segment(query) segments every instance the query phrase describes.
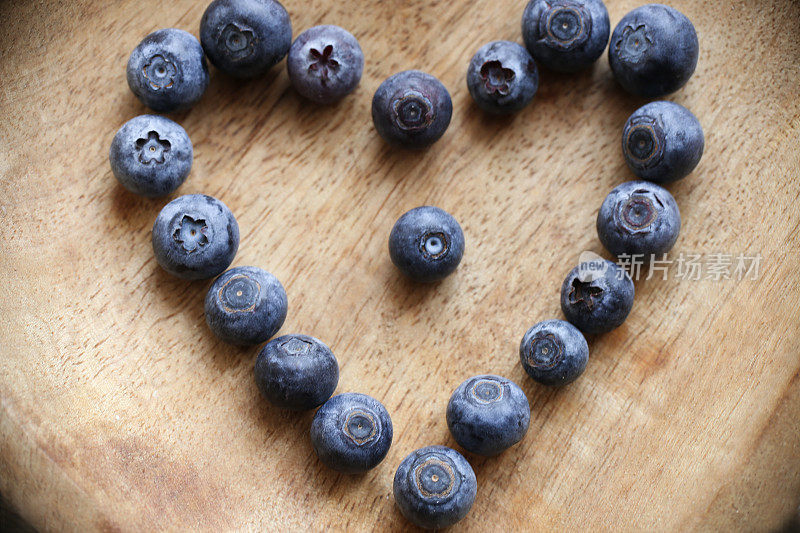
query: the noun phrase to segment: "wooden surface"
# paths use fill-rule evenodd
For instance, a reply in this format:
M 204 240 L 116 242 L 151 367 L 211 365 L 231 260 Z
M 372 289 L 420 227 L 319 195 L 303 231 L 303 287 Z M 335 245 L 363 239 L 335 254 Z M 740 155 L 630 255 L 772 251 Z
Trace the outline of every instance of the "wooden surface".
M 544 72 L 535 102 L 512 119 L 492 119 L 476 110 L 464 85 L 467 62 L 479 45 L 498 38 L 519 41 L 523 2 L 367 1 L 286 1 L 296 34 L 317 23 L 339 23 L 357 36 L 367 57 L 363 82 L 353 95 L 331 109 L 311 106 L 289 88 L 283 63 L 264 79 L 240 85 L 213 70 L 210 88 L 194 110 L 174 116 L 186 129 L 195 144 L 195 166 L 179 194 L 203 192 L 221 198 L 238 217 L 242 239 L 235 265 L 259 265 L 279 276 L 291 303 L 283 331 L 313 334 L 332 346 L 342 367 L 338 391 L 368 392 L 388 406 L 396 436 L 385 462 L 365 476 L 344 476 L 325 469 L 314 456 L 307 434 L 312 414 L 286 414 L 264 404 L 251 378 L 256 349 L 234 349 L 215 340 L 204 323 L 202 301 L 210 282 L 185 283 L 162 272 L 153 259 L 149 231 L 165 199 L 148 201 L 125 192 L 113 179 L 106 157 L 111 138 L 121 123 L 145 111 L 125 85 L 124 67 L 129 52 L 147 32 L 170 25 L 197 33 L 205 2 L 2 2 L 0 46 L 0 267 L 4 280 L 0 305 L 0 492 L 36 527 L 49 530 L 254 529 L 407 529 L 390 493 L 394 470 L 406 453 L 425 444 L 453 444 L 443 416 L 450 393 L 465 377 L 496 372 L 519 382 L 532 403 L 532 423 L 524 442 L 496 459 L 470 458 L 480 482 L 476 504 L 457 530 L 596 528 L 603 530 L 771 530 L 795 515 L 800 498 L 799 125 L 800 6 L 791 0 L 723 2 L 674 1 L 698 29 L 701 50 L 697 74 L 672 99 L 694 111 L 706 131 L 706 153 L 694 175 L 670 187 L 681 209 L 684 227 L 673 253 L 761 254 L 758 280 L 638 281 L 634 310 L 622 328 L 592 341 L 589 366 L 581 380 L 562 390 L 544 389 L 526 378 L 518 362 L 517 343 L 530 324 L 559 316 L 559 284 L 582 250 L 602 251 L 594 229 L 597 208 L 611 187 L 629 178 L 618 141 L 624 121 L 643 101 L 627 96 L 614 83 L 604 56 L 594 70 L 570 77 Z M 436 74 L 452 92 L 455 112 L 447 134 L 427 153 L 402 153 L 388 148 L 373 131 L 368 104 L 383 78 L 410 67 Z M 399 214 L 421 204 L 435 204 L 455 214 L 466 234 L 466 255 L 456 274 L 437 286 L 417 286 L 402 279 L 388 260 L 387 237 Z M 612 25 L 640 1 L 609 1 Z

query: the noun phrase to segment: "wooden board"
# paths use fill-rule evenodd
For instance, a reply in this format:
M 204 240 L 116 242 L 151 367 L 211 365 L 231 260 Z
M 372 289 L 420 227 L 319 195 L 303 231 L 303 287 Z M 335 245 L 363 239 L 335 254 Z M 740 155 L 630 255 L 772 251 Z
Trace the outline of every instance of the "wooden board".
M 166 199 L 146 200 L 125 192 L 113 179 L 106 157 L 111 137 L 122 123 L 145 110 L 128 90 L 123 72 L 129 51 L 150 31 L 171 25 L 196 33 L 205 2 L 4 2 L 0 7 L 0 140 L 0 267 L 4 278 L 0 311 L 0 492 L 35 526 L 46 530 L 259 529 L 403 530 L 408 526 L 395 507 L 390 487 L 395 468 L 407 453 L 425 444 L 454 444 L 444 421 L 450 391 L 471 374 L 493 372 L 520 382 L 532 404 L 531 429 L 522 443 L 496 459 L 470 458 L 480 483 L 476 504 L 457 529 L 768 530 L 795 516 L 800 496 L 799 172 L 800 4 L 791 0 L 721 2 L 673 1 L 694 22 L 701 42 L 699 68 L 687 86 L 670 98 L 696 112 L 706 131 L 706 155 L 692 176 L 670 187 L 681 208 L 684 228 L 672 255 L 724 253 L 762 256 L 758 280 L 678 279 L 639 281 L 632 315 L 620 329 L 591 341 L 591 359 L 584 377 L 564 390 L 546 390 L 526 378 L 518 362 L 517 344 L 529 325 L 559 315 L 559 286 L 582 250 L 602 251 L 594 227 L 598 206 L 611 187 L 631 178 L 619 150 L 622 123 L 642 102 L 617 88 L 604 57 L 592 71 L 570 76 L 543 72 L 536 102 L 511 119 L 491 119 L 474 108 L 464 82 L 467 61 L 482 43 L 497 39 L 519 40 L 523 2 L 357 1 L 286 0 L 296 34 L 314 24 L 337 23 L 356 34 L 368 59 L 363 79 L 355 94 L 329 109 L 311 106 L 290 89 L 283 63 L 264 79 L 242 84 L 213 71 L 209 89 L 195 109 L 175 116 L 193 138 L 196 162 L 180 193 L 211 193 L 233 208 L 242 230 L 235 265 L 260 265 L 277 275 L 287 288 L 291 309 L 283 331 L 313 334 L 332 346 L 342 366 L 338 391 L 361 391 L 383 400 L 394 421 L 395 441 L 384 463 L 365 476 L 341 476 L 320 465 L 306 434 L 313 414 L 285 414 L 263 403 L 251 378 L 256 349 L 234 349 L 215 340 L 204 323 L 202 301 L 210 282 L 185 283 L 162 272 L 152 257 L 149 228 Z M 417 154 L 391 150 L 377 137 L 370 120 L 370 97 L 384 77 L 410 67 L 432 72 L 452 91 L 455 111 L 448 133 L 430 150 Z M 387 233 L 402 211 L 433 203 L 455 214 L 466 233 L 466 255 L 456 274 L 436 286 L 417 286 L 401 278 L 387 258 Z M 609 1 L 612 24 L 641 2 Z

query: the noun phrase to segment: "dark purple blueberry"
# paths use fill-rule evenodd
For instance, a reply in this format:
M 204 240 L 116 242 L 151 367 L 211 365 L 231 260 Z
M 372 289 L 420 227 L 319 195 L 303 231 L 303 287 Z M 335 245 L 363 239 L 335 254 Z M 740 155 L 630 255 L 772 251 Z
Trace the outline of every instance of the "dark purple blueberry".
M 143 104 L 158 112 L 167 113 L 187 109 L 194 105 L 201 97 L 209 84 L 209 73 L 202 47 L 195 37 L 185 31 L 173 28 L 155 31 L 144 38 L 131 53 L 127 65 L 127 81 L 131 90 Z
M 401 462 L 394 476 L 393 491 L 396 504 L 406 519 L 419 527 L 430 529 L 440 529 L 455 524 L 466 516 L 473 504 L 477 493 L 477 482 L 473 469 L 462 455 L 453 449 L 443 446 L 436 445 L 422 448 L 411 453 Z
M 600 240 L 609 252 L 616 256 L 624 255 L 640 255 L 642 260 L 647 261 L 654 255 L 660 255 L 669 251 L 677 240 L 681 225 L 679 209 L 672 195 L 659 185 L 646 181 L 630 181 L 615 187 L 608 195 L 602 204 L 598 214 L 596 226 Z
M 648 4 L 637 8 L 625 15 L 614 29 L 609 46 L 609 63 L 616 79 L 626 91 L 639 96 L 649 98 L 657 98 L 676 91 L 685 85 L 694 72 L 698 59 L 699 48 L 697 35 L 694 27 L 687 17 L 674 8 L 659 4 Z
M 273 339 L 264 346 L 258 355 L 254 369 L 256 383 L 264 398 L 277 407 L 293 410 L 308 410 L 320 406 L 330 398 L 338 384 L 339 370 L 337 361 L 329 347 L 314 337 L 304 335 L 292 334 Z
M 200 39 L 204 50 L 212 64 L 223 72 L 238 78 L 252 78 L 262 75 L 279 62 L 287 53 L 291 44 L 292 32 L 290 17 L 283 5 L 274 0 L 215 0 L 209 4 L 203 15 L 200 26 Z
M 551 70 L 562 72 L 574 72 L 591 66 L 602 54 L 609 40 L 610 24 L 607 9 L 602 0 L 531 0 L 526 6 L 522 20 L 522 33 L 527 49 L 536 60 Z
M 464 251 L 464 237 L 461 227 L 452 215 L 439 208 L 430 206 L 423 206 L 408 211 L 397 220 L 390 234 L 389 241 L 389 251 L 392 262 L 406 275 L 415 281 L 430 282 L 441 280 L 453 272 L 460 262 Z
M 568 322 L 561 320 L 546 320 L 536 324 L 527 331 L 521 342 L 519 352 L 522 366 L 530 377 L 541 384 L 551 386 L 561 386 L 572 382 L 582 374 L 588 361 L 589 351 L 587 341 L 581 332 L 574 326 Z
M 689 110 L 678 104 L 666 101 L 657 101 L 645 105 L 634 112 L 624 126 L 622 137 L 623 154 L 629 167 L 638 178 L 659 183 L 666 183 L 678 180 L 688 175 L 698 165 L 704 150 L 704 136 L 702 128 L 698 120 Z
M 485 111 L 497 114 L 504 114 L 516 112 L 531 102 L 538 88 L 538 71 L 533 59 L 524 47 L 516 43 L 508 41 L 493 41 L 481 47 L 471 60 L 467 72 L 467 84 L 471 95 L 479 107 Z
M 157 262 L 168 272 L 178 277 L 191 280 L 211 278 L 223 272 L 231 263 L 238 249 L 239 241 L 239 227 L 232 213 L 225 204 L 213 197 L 197 194 L 181 196 L 171 201 L 162 209 L 157 217 L 152 230 L 152 242 Z
M 393 431 L 391 419 L 385 407 L 377 400 L 368 395 L 357 393 L 343 393 L 331 397 L 316 413 L 311 425 L 310 434 L 313 447 L 320 460 L 331 469 L 346 473 L 362 473 L 374 468 L 384 459 L 392 443 Z
M 434 143 L 444 134 L 450 122 L 452 114 L 452 101 L 449 93 L 443 84 L 433 76 L 416 70 L 409 70 L 392 75 L 381 84 L 374 95 L 372 103 L 372 116 L 376 130 L 389 143 L 410 148 L 424 148 Z
M 464 381 L 453 393 L 447 406 L 446 417 L 449 430 L 458 444 L 471 453 L 486 456 L 494 456 L 504 451 L 518 442 L 523 438 L 528 429 L 530 418 L 530 406 L 525 394 L 514 382 L 496 375 L 479 375 Z
M 584 262 L 574 268 L 568 275 L 562 285 L 561 292 L 561 304 L 562 310 L 568 321 L 585 334 L 598 334 L 613 330 L 624 322 L 631 310 L 634 299 L 634 285 L 628 273 L 615 263 L 604 259 Z
M 113 174 L 122 185 L 131 192 L 148 197 L 157 197 L 171 193 L 183 183 L 190 171 L 193 159 L 193 147 L 188 135 L 180 125 L 168 118 L 156 115 L 141 115 L 126 122 L 117 132 L 112 142 L 109 152 L 109 159 Z
M 205 315 L 207 323 L 214 334 L 224 341 L 232 344 L 247 345 L 259 344 L 271 338 L 282 326 L 287 314 L 287 297 L 283 286 L 275 276 L 257 267 L 244 266 L 233 268 L 225 272 L 214 281 L 205 298 Z
M 287 63 L 289 78 L 295 89 L 303 96 L 319 104 L 330 104 L 339 100 L 354 90 L 361 79 L 364 63 L 364 56 L 358 42 L 354 36 L 342 28 L 334 25 L 323 25 L 310 28 L 298 36 L 290 48 Z

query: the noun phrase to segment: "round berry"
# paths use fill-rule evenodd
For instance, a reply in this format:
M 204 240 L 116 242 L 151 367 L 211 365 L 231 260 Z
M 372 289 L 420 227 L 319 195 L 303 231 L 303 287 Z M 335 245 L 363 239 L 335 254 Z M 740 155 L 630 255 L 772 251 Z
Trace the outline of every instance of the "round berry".
M 239 227 L 233 215 L 226 205 L 217 199 L 206 195 L 193 194 L 181 196 L 170 202 L 162 209 L 157 217 L 152 230 L 152 242 L 156 260 L 166 271 L 178 277 L 191 280 L 211 278 L 223 272 L 233 260 L 239 246 Z
M 438 207 L 423 206 L 408 211 L 397 220 L 390 234 L 389 241 L 389 251 L 392 262 L 406 275 L 415 281 L 430 282 L 441 280 L 453 272 L 460 262 L 464 251 L 464 236 L 460 226 L 453 216 Z
M 304 335 L 292 334 L 273 339 L 264 346 L 258 355 L 255 366 L 255 379 L 261 393 L 269 402 L 278 407 L 294 410 L 309 410 L 325 403 L 332 395 L 338 383 L 339 373 L 338 363 L 330 348 L 316 338 Z
M 407 520 L 420 527 L 430 529 L 438 529 L 450 526 L 464 518 L 472 506 L 477 492 L 477 481 L 473 470 L 465 458 L 458 452 L 450 448 L 438 445 L 425 447 L 412 452 L 401 462 L 394 476 L 393 492 L 396 503 Z
M 311 28 L 299 35 L 290 48 L 287 62 L 288 74 L 292 85 L 302 96 L 319 104 L 330 104 L 339 100 L 354 90 L 360 81 L 364 65 L 364 56 L 358 42 L 354 36 L 342 28 L 334 25 L 324 25 Z
M 250 345 L 262 343 L 272 337 L 282 326 L 287 314 L 287 298 L 284 288 L 275 276 L 257 267 L 244 266 L 233 268 L 225 272 L 214 281 L 205 298 L 205 312 L 206 322 L 215 335 L 226 342 L 241 345 Z
M 615 78 L 626 91 L 639 96 L 649 98 L 657 98 L 673 92 L 685 85 L 694 72 L 698 60 L 699 46 L 695 28 L 687 17 L 674 8 L 660 4 L 648 4 L 637 8 L 625 15 L 614 29 L 609 46 L 609 62 Z
M 593 261 L 586 261 L 573 268 L 564 281 L 561 290 L 561 304 L 562 310 L 568 321 L 585 334 L 597 334 L 611 331 L 623 323 L 632 309 L 634 298 L 634 285 L 628 273 L 616 264 L 607 260 L 599 258 Z
M 127 65 L 127 80 L 131 90 L 143 104 L 158 112 L 167 113 L 187 109 L 194 105 L 201 97 L 209 84 L 208 68 L 202 48 L 196 38 L 187 32 L 173 28 L 155 31 L 144 38 L 131 53 Z
M 443 84 L 433 76 L 416 70 L 409 70 L 390 76 L 377 89 L 372 102 L 372 116 L 376 130 L 389 143 L 410 148 L 424 148 L 434 143 L 444 134 L 450 122 L 452 114 L 452 101 L 449 93 Z
M 262 75 L 281 60 L 287 53 L 291 44 L 292 32 L 290 17 L 285 8 L 276 0 L 215 0 L 209 4 L 203 15 L 200 26 L 200 39 L 204 50 L 213 65 L 229 75 L 240 78 L 250 78 Z
M 612 190 L 603 202 L 599 211 L 596 224 L 599 238 L 608 251 L 616 256 L 625 255 L 636 256 L 645 261 L 649 261 L 656 255 L 664 254 L 672 248 L 678 237 L 681 225 L 679 209 L 673 197 L 668 191 L 656 184 L 645 181 L 634 181 L 621 184 Z
M 112 142 L 109 152 L 109 159 L 113 174 L 122 185 L 131 192 L 148 197 L 156 197 L 168 194 L 175 190 L 184 182 L 190 171 L 193 159 L 193 147 L 188 135 L 180 125 L 168 118 L 156 115 L 141 115 L 126 122 L 117 132 Z
M 551 386 L 561 386 L 572 382 L 582 374 L 588 361 L 589 350 L 585 337 L 577 328 L 568 322 L 561 320 L 546 320 L 536 324 L 526 332 L 521 342 L 519 351 L 521 364 L 530 377 L 541 384 Z
M 626 162 L 635 175 L 641 179 L 661 183 L 676 181 L 688 175 L 698 165 L 704 150 L 704 136 L 702 128 L 698 120 L 689 110 L 678 104 L 665 101 L 657 101 L 645 105 L 634 112 L 626 122 L 622 135 L 622 147 Z
M 320 460 L 331 469 L 346 473 L 362 473 L 375 467 L 384 459 L 390 448 L 393 437 L 393 429 L 390 417 L 386 409 L 380 402 L 368 395 L 356 393 L 343 393 L 332 397 L 317 411 L 312 422 L 310 432 L 313 447 Z
M 446 412 L 447 423 L 450 431 L 457 443 L 469 452 L 485 456 L 495 456 L 518 442 L 523 438 L 528 429 L 530 418 L 530 406 L 525 394 L 514 382 L 496 375 L 479 375 L 464 381 L 453 393 L 449 401 Z
M 551 70 L 562 72 L 573 72 L 589 67 L 601 56 L 609 40 L 610 26 L 608 12 L 602 0 L 531 0 L 527 5 L 523 14 L 522 27 L 523 39 L 528 50 L 536 60 Z
M 497 114 L 506 114 L 518 111 L 530 103 L 538 88 L 538 71 L 533 59 L 525 48 L 516 43 L 508 41 L 493 41 L 481 47 L 471 60 L 467 72 L 467 83 L 469 91 L 478 106 L 485 111 Z

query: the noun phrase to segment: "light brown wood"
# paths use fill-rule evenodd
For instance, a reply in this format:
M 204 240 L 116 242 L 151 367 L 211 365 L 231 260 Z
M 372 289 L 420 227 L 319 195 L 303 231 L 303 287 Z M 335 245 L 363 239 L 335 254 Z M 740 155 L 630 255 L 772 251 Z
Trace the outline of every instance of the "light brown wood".
M 632 315 L 620 329 L 591 341 L 590 363 L 582 379 L 562 390 L 546 390 L 526 378 L 518 362 L 517 345 L 526 328 L 541 319 L 560 317 L 559 286 L 582 250 L 602 251 L 594 227 L 598 206 L 611 187 L 632 177 L 623 162 L 618 141 L 624 120 L 641 102 L 616 87 L 604 56 L 593 70 L 572 76 L 543 73 L 535 103 L 510 119 L 490 119 L 473 106 L 464 81 L 468 59 L 482 43 L 497 39 L 519 40 L 523 2 L 365 1 L 286 1 L 296 34 L 314 24 L 337 23 L 357 35 L 366 55 L 366 69 L 358 91 L 333 108 L 315 108 L 290 90 L 283 63 L 264 79 L 241 85 L 213 70 L 210 88 L 194 110 L 174 116 L 188 131 L 196 148 L 193 172 L 178 193 L 211 193 L 233 209 L 242 230 L 236 265 L 261 265 L 282 279 L 290 298 L 289 316 L 282 331 L 314 334 L 332 347 L 342 365 L 338 391 L 363 391 L 383 401 L 392 415 L 396 438 L 387 459 L 370 474 L 352 477 L 329 472 L 315 458 L 307 433 L 312 414 L 286 414 L 264 404 L 251 378 L 256 349 L 234 349 L 215 340 L 204 323 L 202 301 L 210 282 L 185 283 L 162 272 L 153 259 L 149 231 L 165 200 L 143 200 L 118 187 L 106 162 L 109 143 L 120 124 L 145 110 L 128 90 L 123 70 L 130 51 L 147 32 L 172 25 L 196 33 L 205 2 L 2 2 L 0 46 L 0 234 L 3 289 L 0 301 L 0 490 L 32 525 L 46 530 L 261 529 L 406 529 L 390 493 L 394 470 L 406 453 L 425 444 L 453 444 L 443 415 L 450 393 L 465 377 L 494 372 L 519 382 L 532 403 L 532 424 L 524 442 L 493 460 L 470 457 L 480 484 L 475 507 L 457 529 L 769 530 L 792 518 L 800 501 L 799 171 L 800 5 L 792 0 L 713 2 L 686 0 L 671 2 L 694 21 L 702 45 L 698 70 L 686 87 L 671 97 L 697 114 L 706 132 L 706 155 L 693 175 L 670 187 L 680 206 L 684 229 L 673 253 L 761 254 L 758 280 L 640 280 Z M 430 150 L 417 154 L 391 150 L 373 132 L 369 104 L 383 78 L 410 67 L 436 74 L 452 92 L 455 111 L 448 133 Z M 436 204 L 455 214 L 466 232 L 466 255 L 456 274 L 437 286 L 417 286 L 402 279 L 388 260 L 387 234 L 401 212 L 421 204 Z M 608 1 L 612 25 L 640 1 Z

